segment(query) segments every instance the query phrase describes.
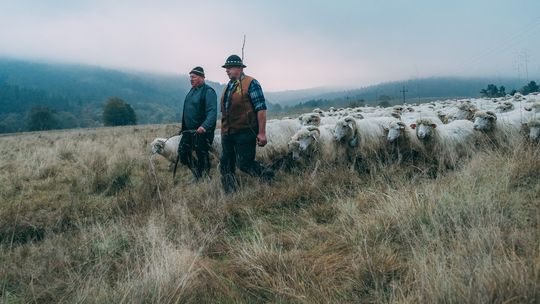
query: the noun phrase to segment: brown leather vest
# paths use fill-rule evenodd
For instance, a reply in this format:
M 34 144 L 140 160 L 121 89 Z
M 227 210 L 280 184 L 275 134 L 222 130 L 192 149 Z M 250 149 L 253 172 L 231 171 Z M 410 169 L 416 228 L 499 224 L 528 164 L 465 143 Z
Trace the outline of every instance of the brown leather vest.
M 221 122 L 221 126 L 222 134 L 230 134 L 250 129 L 257 133 L 258 127 L 257 117 L 252 104 L 251 99 L 248 93 L 248 89 L 253 79 L 252 77 L 245 75 L 242 80 L 233 87 L 230 96 L 230 107 L 226 112 L 225 107 L 225 95 L 227 88 L 226 86 L 221 97 L 221 111 L 222 115 Z

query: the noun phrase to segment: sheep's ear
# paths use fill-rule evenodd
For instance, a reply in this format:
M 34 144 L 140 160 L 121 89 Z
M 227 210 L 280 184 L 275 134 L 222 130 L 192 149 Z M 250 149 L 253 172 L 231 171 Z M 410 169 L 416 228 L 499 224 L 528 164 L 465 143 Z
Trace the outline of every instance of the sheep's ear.
M 387 127 L 385 127 L 383 128 L 385 132 L 388 132 L 389 130 L 389 128 Z
M 436 128 L 438 126 L 435 124 L 431 124 L 432 129 L 433 128 Z
M 410 125 L 410 127 L 411 129 L 415 129 L 417 125 L 414 123 Z

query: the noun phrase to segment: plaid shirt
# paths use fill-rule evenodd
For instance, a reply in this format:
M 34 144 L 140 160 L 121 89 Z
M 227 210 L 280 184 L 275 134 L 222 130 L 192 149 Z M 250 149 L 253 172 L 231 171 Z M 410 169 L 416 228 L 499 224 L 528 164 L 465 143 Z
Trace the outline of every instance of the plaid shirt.
M 254 111 L 257 112 L 261 110 L 267 110 L 266 102 L 260 83 L 255 79 L 253 79 L 249 86 L 248 91 L 249 96 L 254 108 Z M 225 93 L 225 108 L 227 111 L 230 107 L 231 101 L 230 103 L 231 92 L 238 80 L 230 80 L 227 86 L 227 89 Z M 243 73 L 240 78 L 243 79 L 245 75 Z

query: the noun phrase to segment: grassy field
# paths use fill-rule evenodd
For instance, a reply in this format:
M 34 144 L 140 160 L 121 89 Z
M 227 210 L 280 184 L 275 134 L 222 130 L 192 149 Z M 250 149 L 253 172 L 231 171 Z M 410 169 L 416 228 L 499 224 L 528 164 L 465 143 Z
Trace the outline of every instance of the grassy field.
M 214 163 L 211 179 L 198 184 L 188 184 L 190 173 L 181 167 L 175 183 L 164 159 L 150 159 L 149 144 L 153 138 L 176 132 L 175 126 L 160 125 L 49 132 L 0 137 L 0 298 L 3 303 L 378 303 L 540 303 L 540 148 L 516 140 L 503 147 L 484 149 L 458 167 L 432 178 L 424 167 L 389 163 L 375 166 L 367 173 L 352 172 L 348 168 L 323 165 L 290 171 L 280 171 L 272 186 L 241 175 L 242 191 L 230 196 L 223 195 Z

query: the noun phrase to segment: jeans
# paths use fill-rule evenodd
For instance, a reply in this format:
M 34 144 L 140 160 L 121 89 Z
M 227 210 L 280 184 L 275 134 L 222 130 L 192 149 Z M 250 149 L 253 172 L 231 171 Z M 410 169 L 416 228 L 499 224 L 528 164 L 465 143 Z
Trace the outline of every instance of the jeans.
M 210 167 L 209 150 L 214 138 L 214 132 L 212 131 L 201 134 L 188 132 L 184 132 L 179 145 L 178 152 L 179 157 L 182 164 L 187 166 L 192 172 L 196 180 L 209 175 Z M 193 151 L 195 151 L 196 159 L 193 156 Z
M 273 171 L 265 167 L 255 160 L 256 150 L 256 134 L 251 130 L 241 131 L 237 133 L 222 135 L 222 152 L 220 164 L 221 181 L 225 192 L 228 193 L 233 192 L 237 190 L 238 183 L 235 174 L 237 164 L 240 170 L 252 176 L 256 176 L 262 178 L 263 180 L 270 181 L 274 175 Z

